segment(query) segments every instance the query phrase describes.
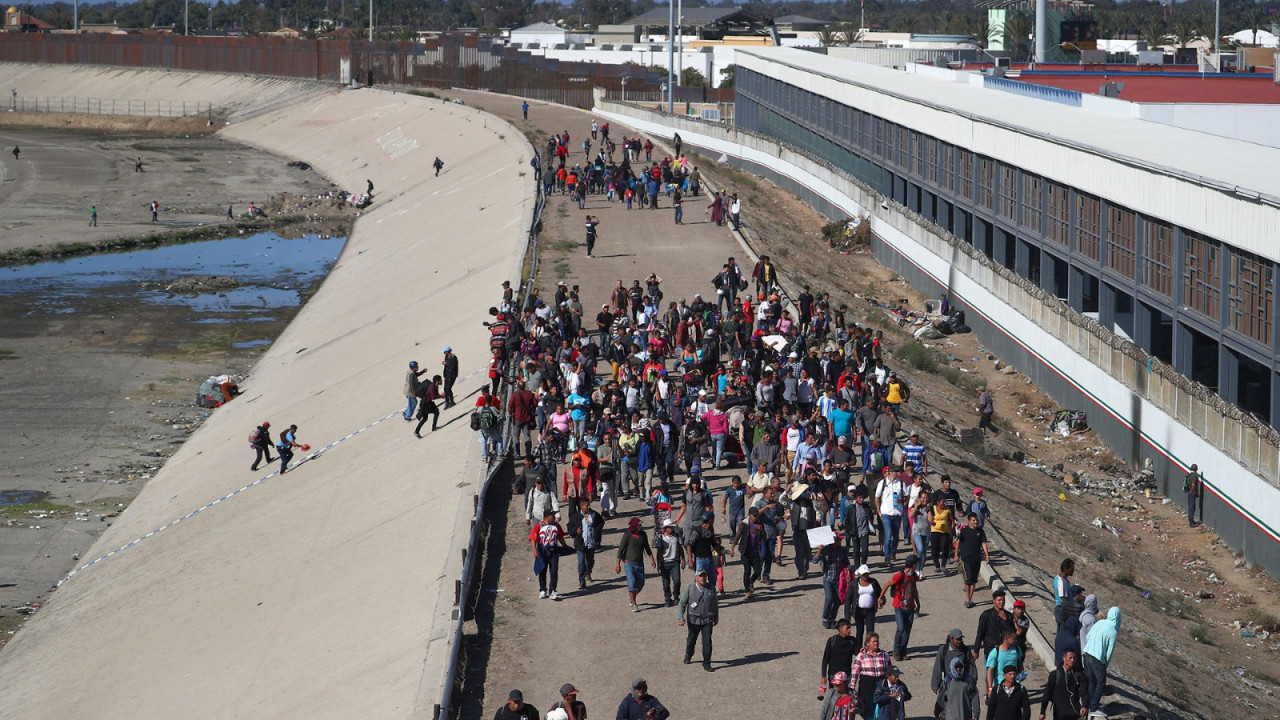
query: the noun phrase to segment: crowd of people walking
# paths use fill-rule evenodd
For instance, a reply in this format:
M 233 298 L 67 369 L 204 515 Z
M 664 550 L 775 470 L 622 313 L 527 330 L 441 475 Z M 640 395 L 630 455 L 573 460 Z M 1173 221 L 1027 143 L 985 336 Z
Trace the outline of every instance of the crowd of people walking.
M 747 268 L 730 256 L 690 301 L 666 298 L 660 275 L 618 280 L 606 297 L 585 298 L 579 286 L 560 282 L 549 298 L 534 289 L 521 301 L 507 282 L 490 315 L 490 378 L 509 387 L 498 411 L 511 418 L 510 448 L 519 459 L 512 490 L 524 511 L 541 600 L 573 600 L 559 588 L 559 559 L 575 554 L 579 593 L 602 581 L 594 563 L 599 552 L 611 553 L 630 613 L 656 607 L 644 600 L 645 579 L 659 576 L 662 602 L 686 631 L 683 660 L 715 672 L 713 632 L 720 622 L 721 599 L 733 594 L 751 602 L 789 564 L 801 580 L 816 572 L 824 588 L 818 622 L 835 632 L 821 653 L 821 720 L 905 718 L 912 694 L 896 664 L 909 659 L 914 620 L 927 605 L 936 614 L 973 606 L 982 564 L 991 560 L 986 530 L 993 514 L 981 487 L 963 495 L 932 463 L 924 435 L 909 428 L 910 385 L 888 363 L 882 332 L 856 323 L 846 306 L 806 287 L 793 298 L 782 292 L 773 260 L 764 256 Z M 1027 635 L 1032 626 L 1024 603 L 996 589 L 969 646 L 961 629 L 953 629 L 935 650 L 930 688 L 935 716 L 956 719 L 1029 719 L 1026 661 Z M 683 155 L 655 158 L 656 146 L 640 138 L 610 139 L 609 125 L 593 122 L 577 163 L 568 130 L 553 135 L 535 166 L 547 194 L 562 193 L 583 209 L 588 195 L 654 210 L 668 196 L 678 225 L 687 199 L 708 191 L 699 171 Z M 1090 631 L 1064 650 L 1043 689 L 1042 713 L 1052 704 L 1055 720 L 1102 715 L 1100 700 L 1121 616 L 1117 607 L 1097 621 L 1094 597 Z M 618 719 L 667 716 L 639 678 L 616 712 Z M 406 380 L 406 420 L 437 398 L 412 364 Z M 715 192 L 706 211 L 711 222 L 741 224 L 738 197 Z M 923 579 L 956 574 L 963 576 L 964 598 L 925 597 Z M 1063 588 L 1058 635 L 1083 623 L 1069 584 Z M 993 396 L 983 388 L 978 403 L 979 426 L 995 433 Z M 561 693 L 564 700 L 545 717 L 586 717 L 579 700 Z M 497 718 L 525 717 L 523 694 L 515 690 Z M 599 217 L 586 215 L 588 257 L 599 249 Z M 623 530 L 605 535 L 606 525 L 623 515 L 623 501 L 632 501 Z M 877 632 L 877 616 L 892 609 L 893 634 Z

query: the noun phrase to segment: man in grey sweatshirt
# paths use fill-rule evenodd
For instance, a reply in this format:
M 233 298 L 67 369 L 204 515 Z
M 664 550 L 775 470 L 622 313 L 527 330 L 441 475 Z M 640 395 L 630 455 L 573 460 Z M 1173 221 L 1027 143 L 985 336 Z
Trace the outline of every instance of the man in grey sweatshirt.
M 1079 617 L 1081 628 L 1079 632 L 1080 647 L 1084 648 L 1090 631 L 1098 619 L 1098 600 L 1096 594 L 1091 594 L 1086 596 L 1084 603 L 1084 609 Z

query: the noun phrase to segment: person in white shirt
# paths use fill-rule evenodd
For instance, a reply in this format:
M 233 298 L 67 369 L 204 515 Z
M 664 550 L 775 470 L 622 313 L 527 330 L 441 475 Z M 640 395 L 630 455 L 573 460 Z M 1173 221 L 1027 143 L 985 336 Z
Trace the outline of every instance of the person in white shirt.
M 696 417 L 700 418 L 707 414 L 711 410 L 711 406 L 707 402 L 707 390 L 699 390 L 698 395 L 695 400 L 691 403 L 691 410 Z
M 803 430 L 799 424 L 797 419 L 793 418 L 791 423 L 783 430 L 783 441 L 786 454 L 784 460 L 787 467 L 793 467 L 795 463 L 795 458 L 804 434 Z
M 877 486 L 875 494 L 878 505 L 878 514 L 883 529 L 882 542 L 886 562 L 891 565 L 894 563 L 907 495 L 907 488 L 898 475 L 891 467 L 885 466 L 884 476 Z

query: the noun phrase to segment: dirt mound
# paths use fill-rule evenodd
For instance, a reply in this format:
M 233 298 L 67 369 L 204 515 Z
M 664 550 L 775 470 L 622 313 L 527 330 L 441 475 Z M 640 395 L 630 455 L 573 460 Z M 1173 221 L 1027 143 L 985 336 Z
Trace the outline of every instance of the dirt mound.
M 178 294 L 192 295 L 223 291 L 239 287 L 240 283 L 236 278 L 227 276 L 186 276 L 175 280 L 161 282 L 143 281 L 142 288 Z
M 171 136 L 194 136 L 211 135 L 219 128 L 217 123 L 211 124 L 207 117 L 135 117 L 120 115 L 99 115 L 53 112 L 0 113 L 0 126 L 25 129 L 83 131 L 112 134 Z

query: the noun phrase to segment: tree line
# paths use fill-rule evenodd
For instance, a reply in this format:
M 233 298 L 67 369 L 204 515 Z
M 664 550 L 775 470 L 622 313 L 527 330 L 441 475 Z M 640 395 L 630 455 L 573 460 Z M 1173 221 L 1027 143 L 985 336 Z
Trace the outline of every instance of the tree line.
M 184 10 L 189 9 L 191 30 L 235 31 L 253 35 L 290 26 L 314 35 L 339 27 L 352 27 L 363 37 L 369 21 L 367 0 L 248 0 L 208 2 L 176 0 L 139 0 L 135 2 L 81 3 L 80 23 L 117 23 L 120 27 L 137 28 L 172 26 L 180 33 L 184 28 Z M 574 0 L 570 3 L 523 0 L 373 0 L 375 37 L 386 40 L 410 39 L 420 30 L 448 31 L 466 27 L 492 31 L 546 21 L 585 33 L 603 24 L 618 24 L 660 5 L 652 0 Z M 864 4 L 868 27 L 896 32 L 965 34 L 984 45 L 1001 36 L 1016 54 L 1027 55 L 1034 24 L 1030 1 L 1026 10 L 1011 12 L 1002 27 L 992 27 L 976 0 L 869 0 Z M 1214 1 L 1192 0 L 1168 5 L 1150 0 L 1097 0 L 1093 12 L 1101 39 L 1142 39 L 1153 45 L 1175 44 L 1181 46 L 1213 34 Z M 737 7 L 766 20 L 794 13 L 830 23 L 819 39 L 828 46 L 856 42 L 862 6 L 852 0 L 775 2 L 753 0 Z M 1272 25 L 1264 4 L 1243 0 L 1221 0 L 1222 33 L 1267 29 Z M 26 6 L 22 10 L 64 30 L 72 27 L 73 4 L 60 0 L 51 4 Z M 727 0 L 709 7 L 735 7 Z

